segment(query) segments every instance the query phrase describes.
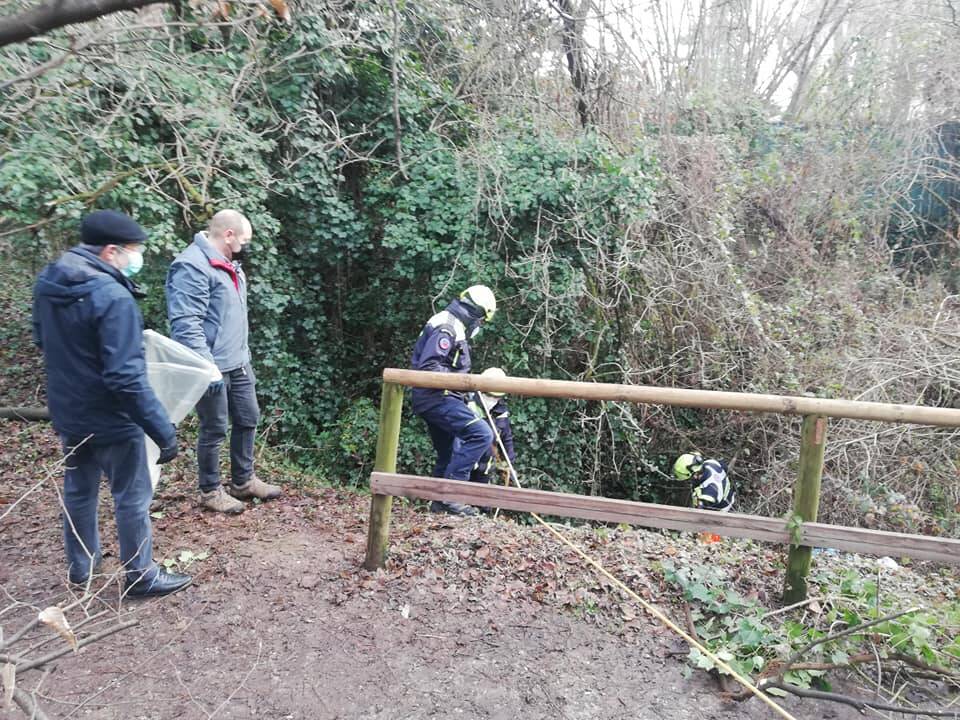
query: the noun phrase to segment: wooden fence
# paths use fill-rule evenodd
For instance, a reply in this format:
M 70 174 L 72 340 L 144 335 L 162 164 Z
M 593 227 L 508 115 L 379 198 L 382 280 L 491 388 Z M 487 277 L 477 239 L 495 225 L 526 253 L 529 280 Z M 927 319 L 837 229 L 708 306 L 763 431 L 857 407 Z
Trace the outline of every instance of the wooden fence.
M 386 561 L 392 496 L 455 500 L 486 506 L 654 527 L 713 532 L 789 545 L 784 600 L 793 603 L 806 597 L 812 547 L 830 547 L 857 552 L 912 557 L 960 564 L 960 540 L 877 531 L 816 523 L 828 416 L 897 423 L 960 427 L 960 410 L 826 399 L 519 378 L 498 379 L 473 375 L 385 369 L 376 460 L 371 482 L 372 500 L 365 568 L 376 569 Z M 501 392 L 522 396 L 628 402 L 799 415 L 803 416 L 799 471 L 794 490 L 794 513 L 802 523 L 792 531 L 787 520 L 734 513 L 719 513 L 686 508 L 487 485 L 396 474 L 396 460 L 404 386 L 470 391 Z

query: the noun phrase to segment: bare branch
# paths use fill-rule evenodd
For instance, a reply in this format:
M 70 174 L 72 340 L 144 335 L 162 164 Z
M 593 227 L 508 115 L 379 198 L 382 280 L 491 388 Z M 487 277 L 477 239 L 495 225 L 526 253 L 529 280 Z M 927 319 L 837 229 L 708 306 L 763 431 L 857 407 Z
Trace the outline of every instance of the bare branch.
M 53 0 L 21 13 L 0 18 L 0 47 L 23 41 L 61 27 L 73 24 L 85 22 L 120 11 L 134 10 L 151 5 L 168 3 L 172 0 Z
M 841 703 L 855 708 L 863 712 L 868 708 L 883 711 L 914 715 L 960 719 L 960 710 L 940 710 L 912 708 L 853 697 L 837 693 L 800 688 L 778 679 L 764 683 L 761 687 L 765 690 L 775 688 L 801 697 Z

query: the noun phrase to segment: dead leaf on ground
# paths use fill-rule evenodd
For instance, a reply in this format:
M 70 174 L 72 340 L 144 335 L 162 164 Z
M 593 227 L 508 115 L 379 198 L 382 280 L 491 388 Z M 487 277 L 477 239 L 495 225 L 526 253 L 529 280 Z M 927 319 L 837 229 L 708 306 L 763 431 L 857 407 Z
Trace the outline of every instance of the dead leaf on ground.
M 67 620 L 61 608 L 54 606 L 50 606 L 39 613 L 38 617 L 39 621 L 51 627 L 68 642 L 76 653 L 78 650 L 78 643 L 76 637 Z
M 270 0 L 270 3 L 276 13 L 285 23 L 290 23 L 292 20 L 290 8 L 285 0 Z

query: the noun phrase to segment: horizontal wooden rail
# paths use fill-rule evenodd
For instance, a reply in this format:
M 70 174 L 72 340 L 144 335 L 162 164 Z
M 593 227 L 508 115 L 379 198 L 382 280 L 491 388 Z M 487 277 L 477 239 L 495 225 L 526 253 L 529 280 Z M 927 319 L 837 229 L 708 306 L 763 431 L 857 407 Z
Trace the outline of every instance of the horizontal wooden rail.
M 371 476 L 371 491 L 379 495 L 436 500 L 454 500 L 482 507 L 493 507 L 551 515 L 686 531 L 705 531 L 730 536 L 783 544 L 792 543 L 785 520 L 737 513 L 720 513 L 696 509 L 552 492 L 391 473 L 375 472 Z M 853 552 L 930 560 L 960 565 L 960 540 L 886 532 L 816 523 L 804 523 L 801 528 L 801 543 L 808 546 L 830 547 Z
M 383 381 L 407 386 L 462 391 L 503 392 L 521 396 L 643 403 L 689 407 L 800 415 L 812 415 L 909 424 L 960 427 L 960 409 L 941 408 L 817 398 L 684 389 L 511 377 L 499 379 L 464 373 L 440 373 L 389 368 L 383 371 Z

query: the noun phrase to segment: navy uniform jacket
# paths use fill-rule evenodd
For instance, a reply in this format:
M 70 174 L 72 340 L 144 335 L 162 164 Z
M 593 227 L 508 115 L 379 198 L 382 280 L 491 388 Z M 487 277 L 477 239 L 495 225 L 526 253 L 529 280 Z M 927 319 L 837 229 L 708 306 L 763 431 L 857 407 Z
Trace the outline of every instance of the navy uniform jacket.
M 54 429 L 69 441 L 78 442 L 91 434 L 90 445 L 105 445 L 131 440 L 145 432 L 162 449 L 176 443 L 175 428 L 148 382 L 143 345 L 143 321 L 134 297 L 135 285 L 117 270 L 83 247 L 75 247 L 45 268 L 39 276 L 34 289 L 33 321 L 34 341 L 43 351 L 46 366 L 48 404 Z
M 732 482 L 728 475 L 726 466 L 718 460 L 708 459 L 703 464 L 698 483 L 693 489 L 693 503 L 694 507 L 710 510 L 726 511 L 731 508 L 735 499 L 735 494 Z
M 423 328 L 412 353 L 411 368 L 419 371 L 470 373 L 471 361 L 468 337 L 478 325 L 479 319 L 472 315 L 469 308 L 459 300 L 454 300 L 442 311 L 430 318 Z M 463 401 L 463 394 L 452 391 L 424 388 L 414 388 L 412 392 L 414 414 L 426 411 L 450 397 Z

